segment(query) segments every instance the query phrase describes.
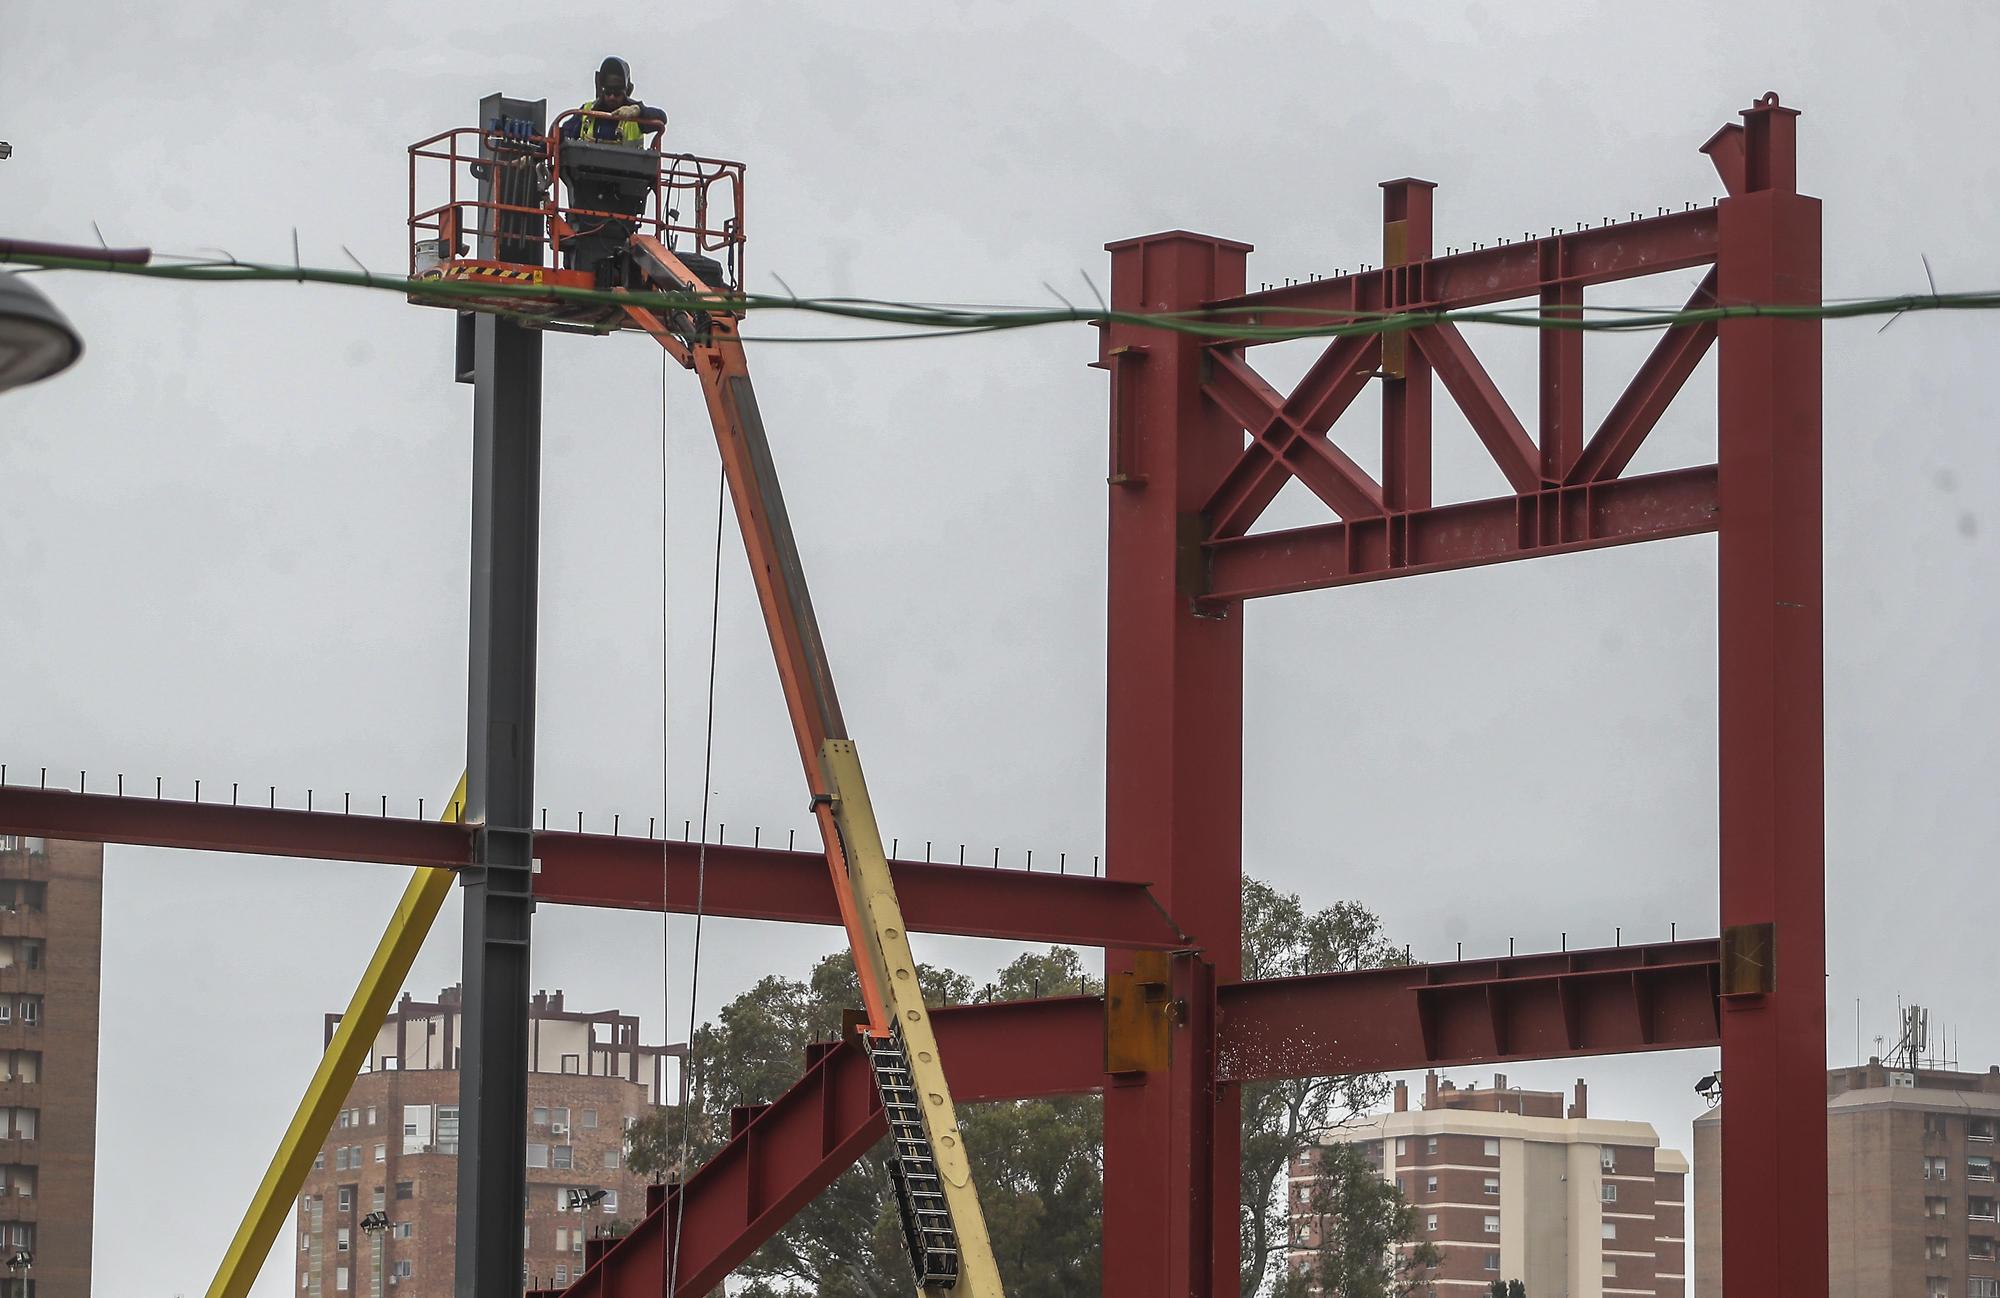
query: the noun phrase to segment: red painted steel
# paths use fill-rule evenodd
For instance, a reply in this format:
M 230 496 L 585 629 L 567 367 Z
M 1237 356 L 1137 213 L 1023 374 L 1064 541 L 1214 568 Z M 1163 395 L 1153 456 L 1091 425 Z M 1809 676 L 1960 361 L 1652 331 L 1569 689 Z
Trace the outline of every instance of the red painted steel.
M 1394 518 L 1335 523 L 1218 540 L 1210 545 L 1205 600 L 1219 604 L 1268 596 L 1715 531 L 1719 524 L 1717 469 L 1709 466 L 1442 506 Z
M 1710 1045 L 1719 1039 L 1717 999 L 1718 947 L 1714 939 L 1268 980 L 1225 987 L 1219 993 L 1220 1074 L 1235 1081 L 1387 1071 L 1605 1053 L 1627 1053 Z
M 1188 1018 L 1175 1029 L 1178 1050 L 1216 1051 L 1216 1061 L 1185 1074 L 1234 1082 L 1345 1071 L 1386 1071 L 1717 1044 L 1717 944 L 1712 940 L 1327 975 L 1210 987 L 1208 966 L 1193 959 L 1176 960 L 1174 996 L 1189 1003 Z M 685 1184 L 682 1268 L 674 1293 L 692 1298 L 707 1291 L 877 1141 L 885 1130 L 864 1060 L 858 1050 L 814 1046 L 805 1076 L 770 1105 L 740 1110 L 731 1140 Z M 934 1016 L 940 1047 L 952 1058 L 955 1094 L 966 1103 L 1104 1091 L 1103 1001 L 1094 995 L 939 1009 Z M 668 1195 L 627 1238 L 605 1253 L 569 1292 L 581 1296 L 664 1293 L 664 1243 L 680 1205 Z M 1199 1132 L 1213 1121 L 1207 1088 L 1193 1085 L 1174 1094 L 1173 1120 Z M 1206 1254 L 1209 1240 L 1170 1241 L 1176 1253 Z M 1193 1150 L 1205 1175 L 1213 1177 L 1212 1141 Z
M 1722 1069 L 1728 1087 L 1722 1125 L 1723 1285 L 1726 1293 L 1818 1298 L 1828 1285 L 1826 1124 L 1821 1108 L 1825 1063 L 1824 945 L 1823 616 L 1821 452 L 1821 328 L 1817 321 L 1750 318 L 1723 322 L 1719 338 L 1719 452 L 1724 523 L 1719 536 L 1720 890 L 1722 925 L 1772 924 L 1775 986 L 1767 995 L 1726 998 L 1722 1023 Z M 1821 296 L 1820 204 L 1795 192 L 1795 113 L 1769 97 L 1744 114 L 1742 186 L 1721 204 L 1718 296 L 1723 303 L 1817 303 Z
M 1242 618 L 1206 616 L 1197 606 L 1201 512 L 1239 459 L 1243 444 L 1237 419 L 1201 394 L 1206 347 L 1187 336 L 1114 322 L 1103 333 L 1104 365 L 1129 347 L 1146 359 L 1114 368 L 1113 410 L 1122 412 L 1129 480 L 1109 487 L 1106 858 L 1111 878 L 1151 880 L 1155 896 L 1214 966 L 1217 981 L 1234 981 L 1240 974 Z M 1233 1294 L 1237 1288 L 1240 1109 L 1237 1087 L 1212 1078 L 1212 1044 L 1185 1033 L 1167 1068 L 1106 1093 L 1103 1271 L 1110 1292 L 1148 1296 Z M 1123 311 L 1181 310 L 1243 291 L 1247 245 L 1176 231 L 1112 245 L 1112 306 Z M 1311 445 L 1319 413 L 1296 413 L 1292 442 Z M 1345 491 L 1358 486 L 1334 461 L 1314 460 Z M 1129 953 L 1108 952 L 1107 972 L 1131 968 Z M 1328 376 L 1329 389 L 1348 381 L 1337 372 Z
M 1708 207 L 1435 258 L 1421 269 L 1422 292 L 1400 305 L 1423 310 L 1454 310 L 1537 296 L 1552 286 L 1581 287 L 1713 263 L 1718 245 L 1716 208 Z M 1385 268 L 1290 285 L 1252 294 L 1219 294 L 1204 305 L 1221 308 L 1283 307 L 1286 313 L 1258 318 L 1260 324 L 1332 324 L 1362 313 L 1395 309 L 1391 281 L 1406 268 Z M 1248 346 L 1265 340 L 1247 339 Z
M 429 821 L 0 786 L 0 832 L 53 838 L 305 858 L 457 868 L 469 861 L 471 827 Z M 892 864 L 912 931 L 1097 946 L 1119 944 L 1146 949 L 1173 949 L 1187 944 L 1140 882 L 899 861 Z M 538 900 L 549 903 L 692 912 L 698 844 L 542 830 L 536 834 Z M 711 843 L 704 904 L 707 913 L 726 917 L 837 925 L 839 917 L 823 855 Z M 667 871 L 667 896 L 662 895 L 662 847 Z

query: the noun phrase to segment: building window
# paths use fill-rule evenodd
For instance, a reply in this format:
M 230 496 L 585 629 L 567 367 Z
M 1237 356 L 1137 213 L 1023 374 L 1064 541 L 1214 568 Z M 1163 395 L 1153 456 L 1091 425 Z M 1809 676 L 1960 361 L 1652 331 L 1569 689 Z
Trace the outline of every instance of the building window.
M 459 1153 L 460 1131 L 459 1105 L 439 1105 L 437 1109 L 437 1138 L 436 1147 L 439 1152 L 455 1156 Z
M 384 1071 L 397 1071 L 399 1067 L 399 1059 L 395 1056 L 383 1056 L 380 1062 L 380 1068 Z
M 372 1201 L 371 1208 L 375 1211 L 382 1211 L 385 1207 L 385 1193 L 383 1187 L 377 1186 L 372 1191 L 371 1197 Z
M 378 1119 L 377 1108 L 374 1106 L 368 1106 L 365 1111 L 366 1117 L 366 1125 L 372 1126 L 377 1124 Z
M 1615 1278 L 1617 1274 L 1616 1264 L 1615 1260 L 1603 1259 L 1601 1266 L 1601 1274 L 1603 1278 Z
M 1969 1219 L 1991 1221 L 1996 1219 L 1996 1200 L 1990 1197 L 1971 1197 L 1967 1199 Z
M 1946 1237 L 1936 1236 L 1928 1236 L 1925 1241 L 1925 1260 L 1941 1260 L 1947 1257 L 1949 1241 Z
M 414 1223 L 406 1221 L 394 1223 L 392 1229 L 393 1238 L 406 1240 L 413 1237 L 414 1231 Z
M 1996 1125 L 2000 1125 L 1994 1118 L 1972 1117 L 1968 1124 L 1968 1139 L 1976 1141 L 1990 1142 L 1995 1139 Z
M 326 1162 L 326 1155 L 323 1149 L 316 1154 L 313 1165 L 314 1170 L 325 1170 Z
M 392 1274 L 399 1278 L 409 1278 L 413 1272 L 412 1262 L 406 1259 L 396 1261 Z
M 1429 1194 L 1435 1194 L 1438 1189 L 1438 1178 L 1434 1176 L 1430 1176 L 1426 1178 L 1426 1192 Z
M 1948 1202 L 1944 1197 L 1931 1196 L 1924 1199 L 1925 1209 L 1924 1216 L 1929 1217 L 1942 1218 L 1946 1216 L 1948 1211 Z
M 1940 1113 L 1925 1113 L 1924 1118 L 1924 1134 L 1926 1138 L 1944 1138 L 1947 1133 L 1947 1115 Z
M 1495 1139 L 1486 1139 L 1483 1146 L 1484 1157 L 1495 1158 L 1499 1157 L 1499 1141 Z
M 1994 1160 L 1988 1157 L 1967 1157 L 1966 1175 L 1969 1180 L 1984 1181 L 1991 1181 L 1995 1179 Z
M 1601 1226 L 1601 1239 L 1611 1241 L 1616 1239 L 1616 1223 L 1612 1221 L 1602 1221 Z
M 1500 1254 L 1496 1251 L 1487 1251 L 1484 1255 L 1484 1270 L 1491 1272 L 1498 1272 L 1500 1265 Z
M 1439 1221 L 1438 1214 L 1427 1214 L 1426 1223 L 1426 1229 L 1430 1232 L 1436 1232 L 1439 1227 Z
M 568 1266 L 564 1263 L 557 1263 L 555 1269 L 555 1283 L 559 1286 L 565 1286 L 568 1282 Z
M 561 1058 L 560 1069 L 563 1074 L 577 1074 L 581 1072 L 580 1061 L 580 1056 L 576 1054 L 563 1054 Z
M 400 1181 L 395 1184 L 395 1199 L 400 1200 L 408 1200 L 414 1198 L 414 1183 L 410 1181 Z
M 338 1191 L 338 1211 L 345 1213 L 352 1211 L 353 1201 L 353 1186 L 341 1186 Z
M 537 1106 L 532 1109 L 531 1125 L 538 1127 L 548 1127 L 550 1120 L 549 1109 L 545 1106 Z
M 614 1148 L 605 1150 L 603 1156 L 603 1167 L 608 1170 L 614 1170 L 619 1167 L 621 1160 L 621 1152 Z
M 551 1167 L 556 1170 L 573 1170 L 573 1147 L 569 1145 L 553 1146 L 552 1153 Z
M 1618 1202 L 1618 1186 L 1614 1183 L 1603 1183 L 1601 1187 L 1601 1201 L 1605 1203 Z
M 1974 1235 L 1968 1238 L 1968 1260 L 1981 1261 L 1992 1261 L 1996 1259 L 1996 1243 L 1994 1237 Z
M 1485 1177 L 1482 1185 L 1483 1193 L 1488 1196 L 1497 1196 L 1500 1192 L 1500 1183 L 1497 1177 Z
M 386 1162 L 386 1144 L 382 1143 L 377 1143 L 374 1147 L 374 1163 L 381 1164 Z
M 1925 1157 L 1924 1162 L 1924 1180 L 1929 1181 L 1944 1182 L 1947 1178 L 1947 1160 L 1942 1157 Z
M 1426 1154 L 1434 1154 L 1438 1152 L 1438 1138 L 1434 1136 L 1426 1137 Z
M 1498 1215 L 1488 1214 L 1484 1216 L 1483 1232 L 1489 1234 L 1498 1234 L 1500 1230 L 1500 1219 Z
M 527 1146 L 526 1160 L 529 1168 L 549 1168 L 549 1146 L 545 1143 L 530 1142 Z
M 596 1129 L 598 1125 L 598 1113 L 596 1109 L 587 1108 L 580 1111 L 580 1126 L 585 1129 Z
M 618 1206 L 618 1194 L 616 1190 L 608 1190 L 600 1205 L 601 1211 L 607 1214 L 616 1214 Z
M 1927 1292 L 1928 1298 L 1949 1298 L 1949 1289 L 1948 1278 L 1932 1276 L 1927 1278 Z
M 1607 1171 L 1616 1171 L 1616 1150 L 1611 1147 L 1600 1147 L 1600 1161 L 1601 1169 Z
M 1407 1138 L 1399 1137 L 1396 1141 L 1396 1152 L 1399 1157 L 1403 1157 L 1408 1155 L 1408 1142 Z
M 1968 1281 L 1968 1298 L 2000 1298 L 2000 1277 L 1988 1276 L 1969 1276 Z
M 349 1290 L 349 1268 L 339 1266 L 336 1270 L 336 1291 L 345 1292 Z
M 337 1114 L 336 1125 L 336 1129 L 345 1129 L 349 1127 L 350 1123 L 350 1110 L 343 1109 Z
M 336 1252 L 349 1252 L 351 1245 L 350 1228 L 344 1226 L 337 1228 L 336 1236 Z

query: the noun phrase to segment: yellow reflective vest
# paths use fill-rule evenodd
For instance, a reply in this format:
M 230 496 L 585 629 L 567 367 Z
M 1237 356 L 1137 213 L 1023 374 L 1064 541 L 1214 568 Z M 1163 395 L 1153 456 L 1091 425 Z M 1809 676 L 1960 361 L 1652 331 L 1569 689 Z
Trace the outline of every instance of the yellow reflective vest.
M 604 124 L 601 118 L 580 117 L 578 122 L 579 138 L 585 141 L 598 142 L 612 142 L 624 144 L 639 145 L 643 142 L 644 131 L 638 119 L 616 121 L 611 124 L 617 129 L 615 139 L 604 140 L 599 131 Z M 594 98 L 580 105 L 581 112 L 596 111 Z

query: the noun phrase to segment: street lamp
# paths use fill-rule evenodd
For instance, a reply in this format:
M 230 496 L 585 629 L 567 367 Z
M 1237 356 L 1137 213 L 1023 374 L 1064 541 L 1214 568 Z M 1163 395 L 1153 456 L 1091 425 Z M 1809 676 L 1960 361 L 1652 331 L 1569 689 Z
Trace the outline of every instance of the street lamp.
M 19 273 L 0 274 L 0 391 L 23 386 L 57 374 L 75 362 L 82 352 L 82 342 L 73 328 L 53 305 Z

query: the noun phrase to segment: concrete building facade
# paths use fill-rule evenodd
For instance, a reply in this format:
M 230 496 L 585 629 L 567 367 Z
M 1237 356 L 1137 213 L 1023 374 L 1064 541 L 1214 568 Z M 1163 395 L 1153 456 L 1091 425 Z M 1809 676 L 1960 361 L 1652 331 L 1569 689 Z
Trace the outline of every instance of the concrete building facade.
M 96 1129 L 103 873 L 102 845 L 0 835 L 0 1298 L 85 1298 L 90 1293 Z
M 1983 1073 L 1898 1068 L 1873 1058 L 1864 1066 L 1829 1071 L 1827 1089 L 1829 1164 L 1829 1298 L 2000 1298 L 2000 1179 L 2000 1066 Z M 1721 1298 L 1720 1108 L 1695 1121 L 1696 1298 Z
M 1566 1111 L 1563 1093 L 1510 1088 L 1501 1074 L 1490 1090 L 1457 1087 L 1428 1076 L 1422 1109 L 1411 1110 L 1406 1085 L 1397 1083 L 1394 1111 L 1327 1134 L 1327 1144 L 1354 1144 L 1416 1211 L 1417 1231 L 1442 1252 L 1442 1261 L 1418 1281 L 1418 1298 L 1472 1298 L 1496 1280 L 1521 1280 L 1531 1298 L 1684 1298 L 1686 1160 L 1663 1148 L 1650 1124 L 1590 1118 L 1583 1081 Z M 1294 1160 L 1289 1179 L 1294 1269 L 1309 1266 L 1326 1225 L 1315 1216 L 1313 1190 L 1323 1145 Z
M 427 1004 L 405 995 L 376 1035 L 366 1072 L 358 1076 L 302 1191 L 296 1222 L 295 1292 L 303 1298 L 451 1298 L 454 1291 L 459 1089 L 460 992 L 452 987 Z M 530 1058 L 524 1286 L 563 1287 L 582 1269 L 584 1241 L 645 1213 L 645 1182 L 624 1166 L 626 1128 L 674 1094 L 682 1046 L 642 1046 L 637 1018 L 617 1011 L 581 1012 L 566 1009 L 562 991 L 536 994 L 530 1008 Z M 339 1016 L 326 1016 L 329 1036 Z M 602 1190 L 593 1203 L 581 1197 Z

